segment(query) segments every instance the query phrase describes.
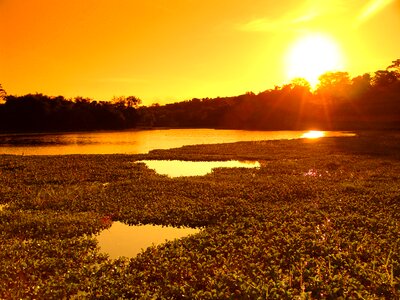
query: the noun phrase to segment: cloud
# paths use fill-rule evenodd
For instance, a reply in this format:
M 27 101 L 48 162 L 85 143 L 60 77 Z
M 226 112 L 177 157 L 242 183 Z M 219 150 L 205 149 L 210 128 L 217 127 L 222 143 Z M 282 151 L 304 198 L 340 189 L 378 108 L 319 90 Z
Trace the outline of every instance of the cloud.
M 372 0 L 364 6 L 360 14 L 357 16 L 355 26 L 357 27 L 359 26 L 378 13 L 383 9 L 395 1 L 393 0 Z
M 299 6 L 291 9 L 287 8 L 286 11 L 291 11 L 281 17 L 275 19 L 266 17 L 253 20 L 241 25 L 239 28 L 243 31 L 277 31 L 298 30 L 301 25 L 305 25 L 323 17 L 341 12 L 345 9 L 345 4 L 343 0 L 326 0 L 323 2 L 315 0 L 309 0 L 304 2 Z
M 368 0 L 366 4 L 361 0 L 351 2 L 343 0 L 327 0 L 323 1 L 312 0 L 304 1 L 302 6 L 292 9 L 291 13 L 277 19 L 261 18 L 251 21 L 241 26 L 241 29 L 245 31 L 275 31 L 298 30 L 300 25 L 304 25 L 316 21 L 321 24 L 322 24 L 330 19 L 334 20 L 338 18 L 344 19 L 348 18 L 347 21 L 355 27 L 358 27 L 383 10 L 396 1 L 397 0 Z
M 307 14 L 293 18 L 287 18 L 274 20 L 266 18 L 262 18 L 254 20 L 240 26 L 241 31 L 269 31 L 284 30 L 290 28 L 294 28 L 300 24 L 309 22 L 313 20 L 317 15 L 311 13 Z

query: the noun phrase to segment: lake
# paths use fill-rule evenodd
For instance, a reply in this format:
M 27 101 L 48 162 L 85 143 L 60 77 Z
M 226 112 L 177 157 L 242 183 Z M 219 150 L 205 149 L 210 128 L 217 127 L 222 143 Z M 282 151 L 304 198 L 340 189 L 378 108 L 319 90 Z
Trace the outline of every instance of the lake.
M 78 154 L 131 154 L 146 153 L 151 150 L 158 149 L 166 149 L 180 147 L 186 145 L 203 144 L 226 143 L 242 141 L 277 140 L 281 139 L 316 138 L 323 136 L 350 136 L 355 134 L 350 132 L 330 131 L 259 131 L 237 130 L 195 129 L 156 129 L 152 130 L 138 130 L 116 131 L 92 132 L 59 133 L 45 134 L 0 134 L 0 154 L 33 155 L 55 155 Z

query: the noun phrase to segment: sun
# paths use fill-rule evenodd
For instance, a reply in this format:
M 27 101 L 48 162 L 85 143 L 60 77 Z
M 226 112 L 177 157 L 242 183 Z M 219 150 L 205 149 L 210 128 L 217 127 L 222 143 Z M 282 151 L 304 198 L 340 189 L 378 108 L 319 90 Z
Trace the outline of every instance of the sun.
M 303 78 L 307 80 L 313 88 L 317 85 L 319 76 L 329 71 L 337 71 L 343 68 L 343 59 L 338 44 L 331 38 L 327 35 L 317 34 L 302 36 L 301 38 L 294 42 L 287 53 L 285 60 L 287 66 L 286 69 L 287 76 L 289 80 L 296 78 Z

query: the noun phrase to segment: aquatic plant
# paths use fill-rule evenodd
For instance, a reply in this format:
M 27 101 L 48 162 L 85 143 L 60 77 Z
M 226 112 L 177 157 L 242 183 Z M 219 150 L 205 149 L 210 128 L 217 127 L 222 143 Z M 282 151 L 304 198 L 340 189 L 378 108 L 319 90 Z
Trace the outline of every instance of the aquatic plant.
M 88 155 L 44 157 L 0 156 L 0 200 L 8 204 L 0 213 L 0 269 L 0 298 L 63 298 L 114 299 L 118 298 L 217 299 L 301 299 L 314 298 L 395 299 L 400 297 L 400 144 L 394 133 L 379 134 L 370 133 L 352 138 L 328 138 L 310 142 L 302 140 L 193 146 L 169 150 L 158 150 L 145 155 Z M 107 227 L 116 220 L 131 224 L 151 224 L 204 227 L 198 234 L 145 249 L 136 258 L 112 260 L 101 254 L 92 235 Z M 176 178 L 158 175 L 143 164 L 134 163 L 142 159 L 248 159 L 261 161 L 260 169 L 216 169 L 210 175 Z

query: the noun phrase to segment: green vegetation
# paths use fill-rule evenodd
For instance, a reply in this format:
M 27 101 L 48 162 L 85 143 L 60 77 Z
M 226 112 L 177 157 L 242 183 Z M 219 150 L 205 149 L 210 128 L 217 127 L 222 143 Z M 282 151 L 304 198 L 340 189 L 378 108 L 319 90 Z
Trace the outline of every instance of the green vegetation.
M 0 213 L 0 298 L 23 299 L 99 298 L 104 299 L 132 298 L 149 299 L 325 299 L 399 299 L 400 290 L 400 133 L 377 132 L 348 137 L 307 140 L 248 142 L 213 145 L 188 146 L 177 149 L 153 151 L 146 155 L 83 155 L 61 156 L 0 156 L 0 204 L 7 204 Z M 109 218 L 131 224 L 146 223 L 182 226 L 205 226 L 199 234 L 147 249 L 132 259 L 111 260 L 99 253 L 93 234 L 110 226 Z M 170 178 L 156 174 L 143 164 L 133 162 L 142 159 L 225 160 L 260 160 L 261 169 L 217 169 L 211 174 L 200 177 Z

